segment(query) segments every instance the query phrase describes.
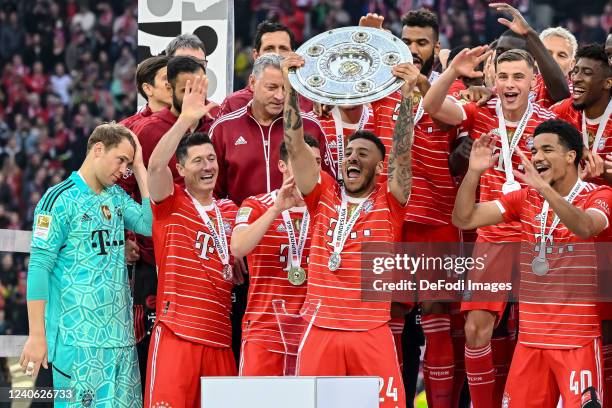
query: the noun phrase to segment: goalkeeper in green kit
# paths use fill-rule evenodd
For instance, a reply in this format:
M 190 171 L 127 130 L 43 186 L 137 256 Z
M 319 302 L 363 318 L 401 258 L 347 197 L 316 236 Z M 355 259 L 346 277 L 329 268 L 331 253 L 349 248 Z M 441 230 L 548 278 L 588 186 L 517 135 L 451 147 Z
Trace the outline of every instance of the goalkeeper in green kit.
M 125 228 L 143 235 L 151 236 L 152 217 L 146 180 L 146 172 L 138 139 L 124 126 L 112 123 L 98 126 L 88 140 L 86 157 L 80 169 L 65 180 L 47 191 L 37 205 L 35 212 L 27 286 L 29 325 L 29 336 L 20 359 L 21 367 L 27 375 L 35 376 L 41 365 L 46 368 L 48 362 L 52 362 L 54 389 L 71 391 L 73 401 L 56 401 L 55 406 L 120 407 L 142 407 L 140 380 L 134 334 L 131 296 L 125 259 Z M 115 183 L 128 169 L 131 164 L 142 196 L 142 205 L 135 202 Z

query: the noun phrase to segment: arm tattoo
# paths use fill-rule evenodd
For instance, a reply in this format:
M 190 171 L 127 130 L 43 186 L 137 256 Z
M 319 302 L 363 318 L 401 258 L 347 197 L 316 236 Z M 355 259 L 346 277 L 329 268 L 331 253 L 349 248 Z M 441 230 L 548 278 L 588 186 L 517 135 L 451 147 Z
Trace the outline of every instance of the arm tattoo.
M 292 89 L 288 96 L 289 100 L 289 104 L 285 106 L 285 110 L 284 114 L 283 123 L 285 138 L 288 143 L 292 143 L 294 134 L 291 134 L 295 131 L 299 129 L 303 126 L 302 119 L 298 106 L 297 95 L 296 91 Z
M 388 176 L 389 184 L 396 183 L 401 189 L 401 196 L 404 201 L 408 199 L 411 190 L 412 180 L 411 151 L 414 138 L 414 126 L 413 103 L 412 97 L 402 97 L 399 113 L 394 129 L 393 136 L 393 143 L 389 158 L 388 169 Z

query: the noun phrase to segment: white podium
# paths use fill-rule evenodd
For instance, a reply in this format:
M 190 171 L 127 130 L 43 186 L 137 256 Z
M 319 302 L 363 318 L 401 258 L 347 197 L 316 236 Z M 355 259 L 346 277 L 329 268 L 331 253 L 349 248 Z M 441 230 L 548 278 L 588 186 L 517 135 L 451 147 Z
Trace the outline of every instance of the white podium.
M 201 377 L 201 396 L 202 408 L 284 408 L 288 407 L 297 408 L 379 408 L 379 377 L 305 377 Z

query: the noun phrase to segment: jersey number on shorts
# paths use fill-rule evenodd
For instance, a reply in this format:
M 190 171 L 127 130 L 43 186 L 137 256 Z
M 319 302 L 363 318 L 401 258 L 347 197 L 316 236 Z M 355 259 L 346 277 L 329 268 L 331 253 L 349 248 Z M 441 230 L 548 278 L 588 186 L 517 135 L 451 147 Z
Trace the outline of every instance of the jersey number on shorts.
M 570 373 L 570 389 L 574 394 L 579 395 L 587 388 L 592 386 L 592 375 L 590 370 L 581 370 L 579 374 L 579 378 L 577 378 L 577 373 L 575 370 Z
M 393 381 L 394 377 L 389 377 L 387 384 L 385 396 L 393 399 L 394 403 L 398 401 L 398 393 L 397 388 L 393 388 Z M 379 377 L 379 395 L 381 395 L 382 391 L 384 387 L 384 379 Z M 380 399 L 379 397 L 380 402 L 384 402 L 386 398 L 381 396 Z

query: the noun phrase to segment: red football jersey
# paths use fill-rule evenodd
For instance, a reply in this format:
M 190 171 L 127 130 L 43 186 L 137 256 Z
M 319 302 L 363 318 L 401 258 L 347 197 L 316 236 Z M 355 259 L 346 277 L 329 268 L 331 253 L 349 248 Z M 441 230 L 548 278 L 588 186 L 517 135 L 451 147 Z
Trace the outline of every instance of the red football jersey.
M 178 336 L 190 341 L 214 347 L 229 347 L 231 343 L 231 326 L 230 322 L 232 282 L 222 277 L 222 264 L 211 234 L 187 193 L 179 185 L 174 184 L 174 193 L 161 202 L 152 205 L 153 217 L 153 239 L 158 270 L 157 317 L 162 322 Z M 236 205 L 230 200 L 217 200 L 216 204 L 221 213 L 222 222 L 227 238 L 229 251 L 230 240 L 237 209 Z M 218 223 L 214 206 L 204 208 L 216 228 Z
M 477 139 L 482 135 L 498 128 L 498 120 L 496 112 L 496 104 L 499 98 L 493 98 L 485 106 L 480 107 L 475 103 L 460 105 L 464 112 L 464 120 L 460 126 L 469 133 L 472 138 Z M 482 175 L 480 183 L 480 200 L 483 202 L 495 200 L 502 194 L 502 186 L 506 180 L 503 165 L 503 158 L 501 154 L 501 141 L 497 140 L 493 153 L 500 153 L 500 158 L 497 164 Z M 521 238 L 520 223 L 499 224 L 478 229 L 478 239 L 490 242 L 519 242 Z M 547 120 L 555 118 L 555 114 L 533 103 L 533 112 L 517 145 L 530 159 L 533 142 L 533 132 L 538 125 Z M 517 154 L 512 154 L 512 169 L 523 170 L 520 159 Z M 518 124 L 506 121 L 508 138 L 511 139 Z
M 337 178 L 341 173 L 341 164 L 338 160 L 338 144 L 336 124 L 334 117 L 330 114 L 324 117 L 319 117 L 319 122 L 325 136 L 332 161 L 332 165 L 336 172 Z M 374 116 L 372 110 L 367 106 L 363 108 L 366 109 L 367 119 L 363 125 L 363 129 L 368 131 L 375 132 Z M 348 124 L 344 123 L 342 128 L 344 139 L 344 146 L 346 147 L 348 137 L 359 130 L 359 124 Z
M 595 299 L 597 288 L 597 263 L 595 245 L 584 245 L 590 242 L 594 243 L 595 239 L 582 240 L 560 223 L 556 227 L 548 244 L 551 251 L 547 251 L 546 259 L 549 264 L 549 271 L 543 276 L 538 276 L 532 271 L 531 262 L 538 253 L 536 249 L 539 244 L 540 230 L 540 215 L 544 202 L 543 198 L 534 188 L 526 188 L 500 197 L 498 203 L 507 222 L 520 222 L 522 245 L 519 314 L 519 341 L 523 344 L 531 347 L 560 349 L 584 346 L 601 335 L 597 304 L 588 300 L 579 303 L 571 300 L 584 293 L 584 299 Z M 612 188 L 585 183 L 581 192 L 577 195 L 572 204 L 579 209 L 599 212 L 605 216 L 609 227 L 612 218 L 610 211 L 612 204 Z M 545 233 L 549 234 L 554 217 L 553 211 L 549 210 L 546 222 L 547 228 Z
M 278 352 L 285 352 L 273 306 L 273 300 L 283 300 L 287 313 L 297 315 L 302 307 L 306 294 L 306 282 L 298 286 L 293 284 L 288 280 L 289 250 L 289 239 L 283 218 L 280 214 L 272 223 L 259 243 L 247 256 L 249 268 L 249 286 L 247 306 L 243 321 L 243 340 L 257 343 L 268 350 Z M 263 194 L 245 199 L 238 211 L 235 228 L 252 224 L 274 205 L 277 189 L 271 193 Z M 306 206 L 289 210 L 295 233 L 298 241 Z M 308 235 L 305 243 L 300 266 L 307 270 L 310 239 L 313 225 L 310 221 Z M 299 335 L 295 334 L 286 338 L 299 340 Z
M 597 153 L 603 158 L 608 154 L 612 154 L 612 120 L 602 116 L 596 119 L 585 118 L 588 141 L 588 148 L 592 151 L 595 138 L 599 126 L 602 121 L 607 120 L 603 134 L 596 148 Z M 582 125 L 584 111 L 575 109 L 573 105 L 573 98 L 568 98 L 551 107 L 551 111 L 555 113 L 559 118 L 568 122 L 578 129 L 582 134 L 583 130 Z M 593 180 L 588 180 L 597 184 L 607 184 L 603 177 L 601 176 Z
M 362 245 L 369 242 L 381 243 L 400 242 L 404 208 L 388 190 L 387 182 L 379 183 L 369 197 L 360 199 L 349 198 L 350 210 L 355 210 L 358 203 L 363 203 L 363 209 L 349 235 L 341 253 L 341 263 L 339 269 L 331 271 L 328 266 L 330 255 L 333 250 L 331 245 L 333 235 L 336 229 L 342 194 L 341 186 L 328 173 L 321 172 L 319 181 L 313 191 L 305 197 L 306 204 L 313 219 L 314 227 L 311 240 L 309 263 L 307 295 L 305 305 L 312 305 L 320 300 L 320 307 L 313 324 L 319 327 L 343 330 L 370 330 L 390 321 L 390 302 L 362 302 L 362 268 L 361 261 Z M 303 310 L 305 318 L 310 319 L 307 311 Z M 353 212 L 349 210 L 348 220 Z
M 545 84 L 542 74 L 537 74 L 535 78 L 536 83 L 530 95 L 530 100 L 545 108 L 549 109 L 556 102 L 552 100 Z M 573 83 L 568 78 L 568 84 L 570 92 L 573 92 Z
M 443 129 L 435 123 L 428 113 L 424 112 L 415 127 L 415 134 L 412 152 L 412 166 L 413 180 L 411 197 L 407 207 L 405 217 L 406 221 L 434 225 L 441 225 L 450 224 L 456 193 L 456 186 L 450 172 L 448 162 L 452 142 L 458 136 L 455 128 Z M 374 112 L 376 128 L 375 133 L 384 143 L 389 153 L 392 145 L 393 131 L 399 110 L 401 99 L 401 92 L 395 92 L 389 96 L 372 104 Z M 419 104 L 421 96 L 415 93 L 413 107 L 413 114 L 417 114 Z M 385 160 L 384 175 L 387 171 L 387 160 Z

